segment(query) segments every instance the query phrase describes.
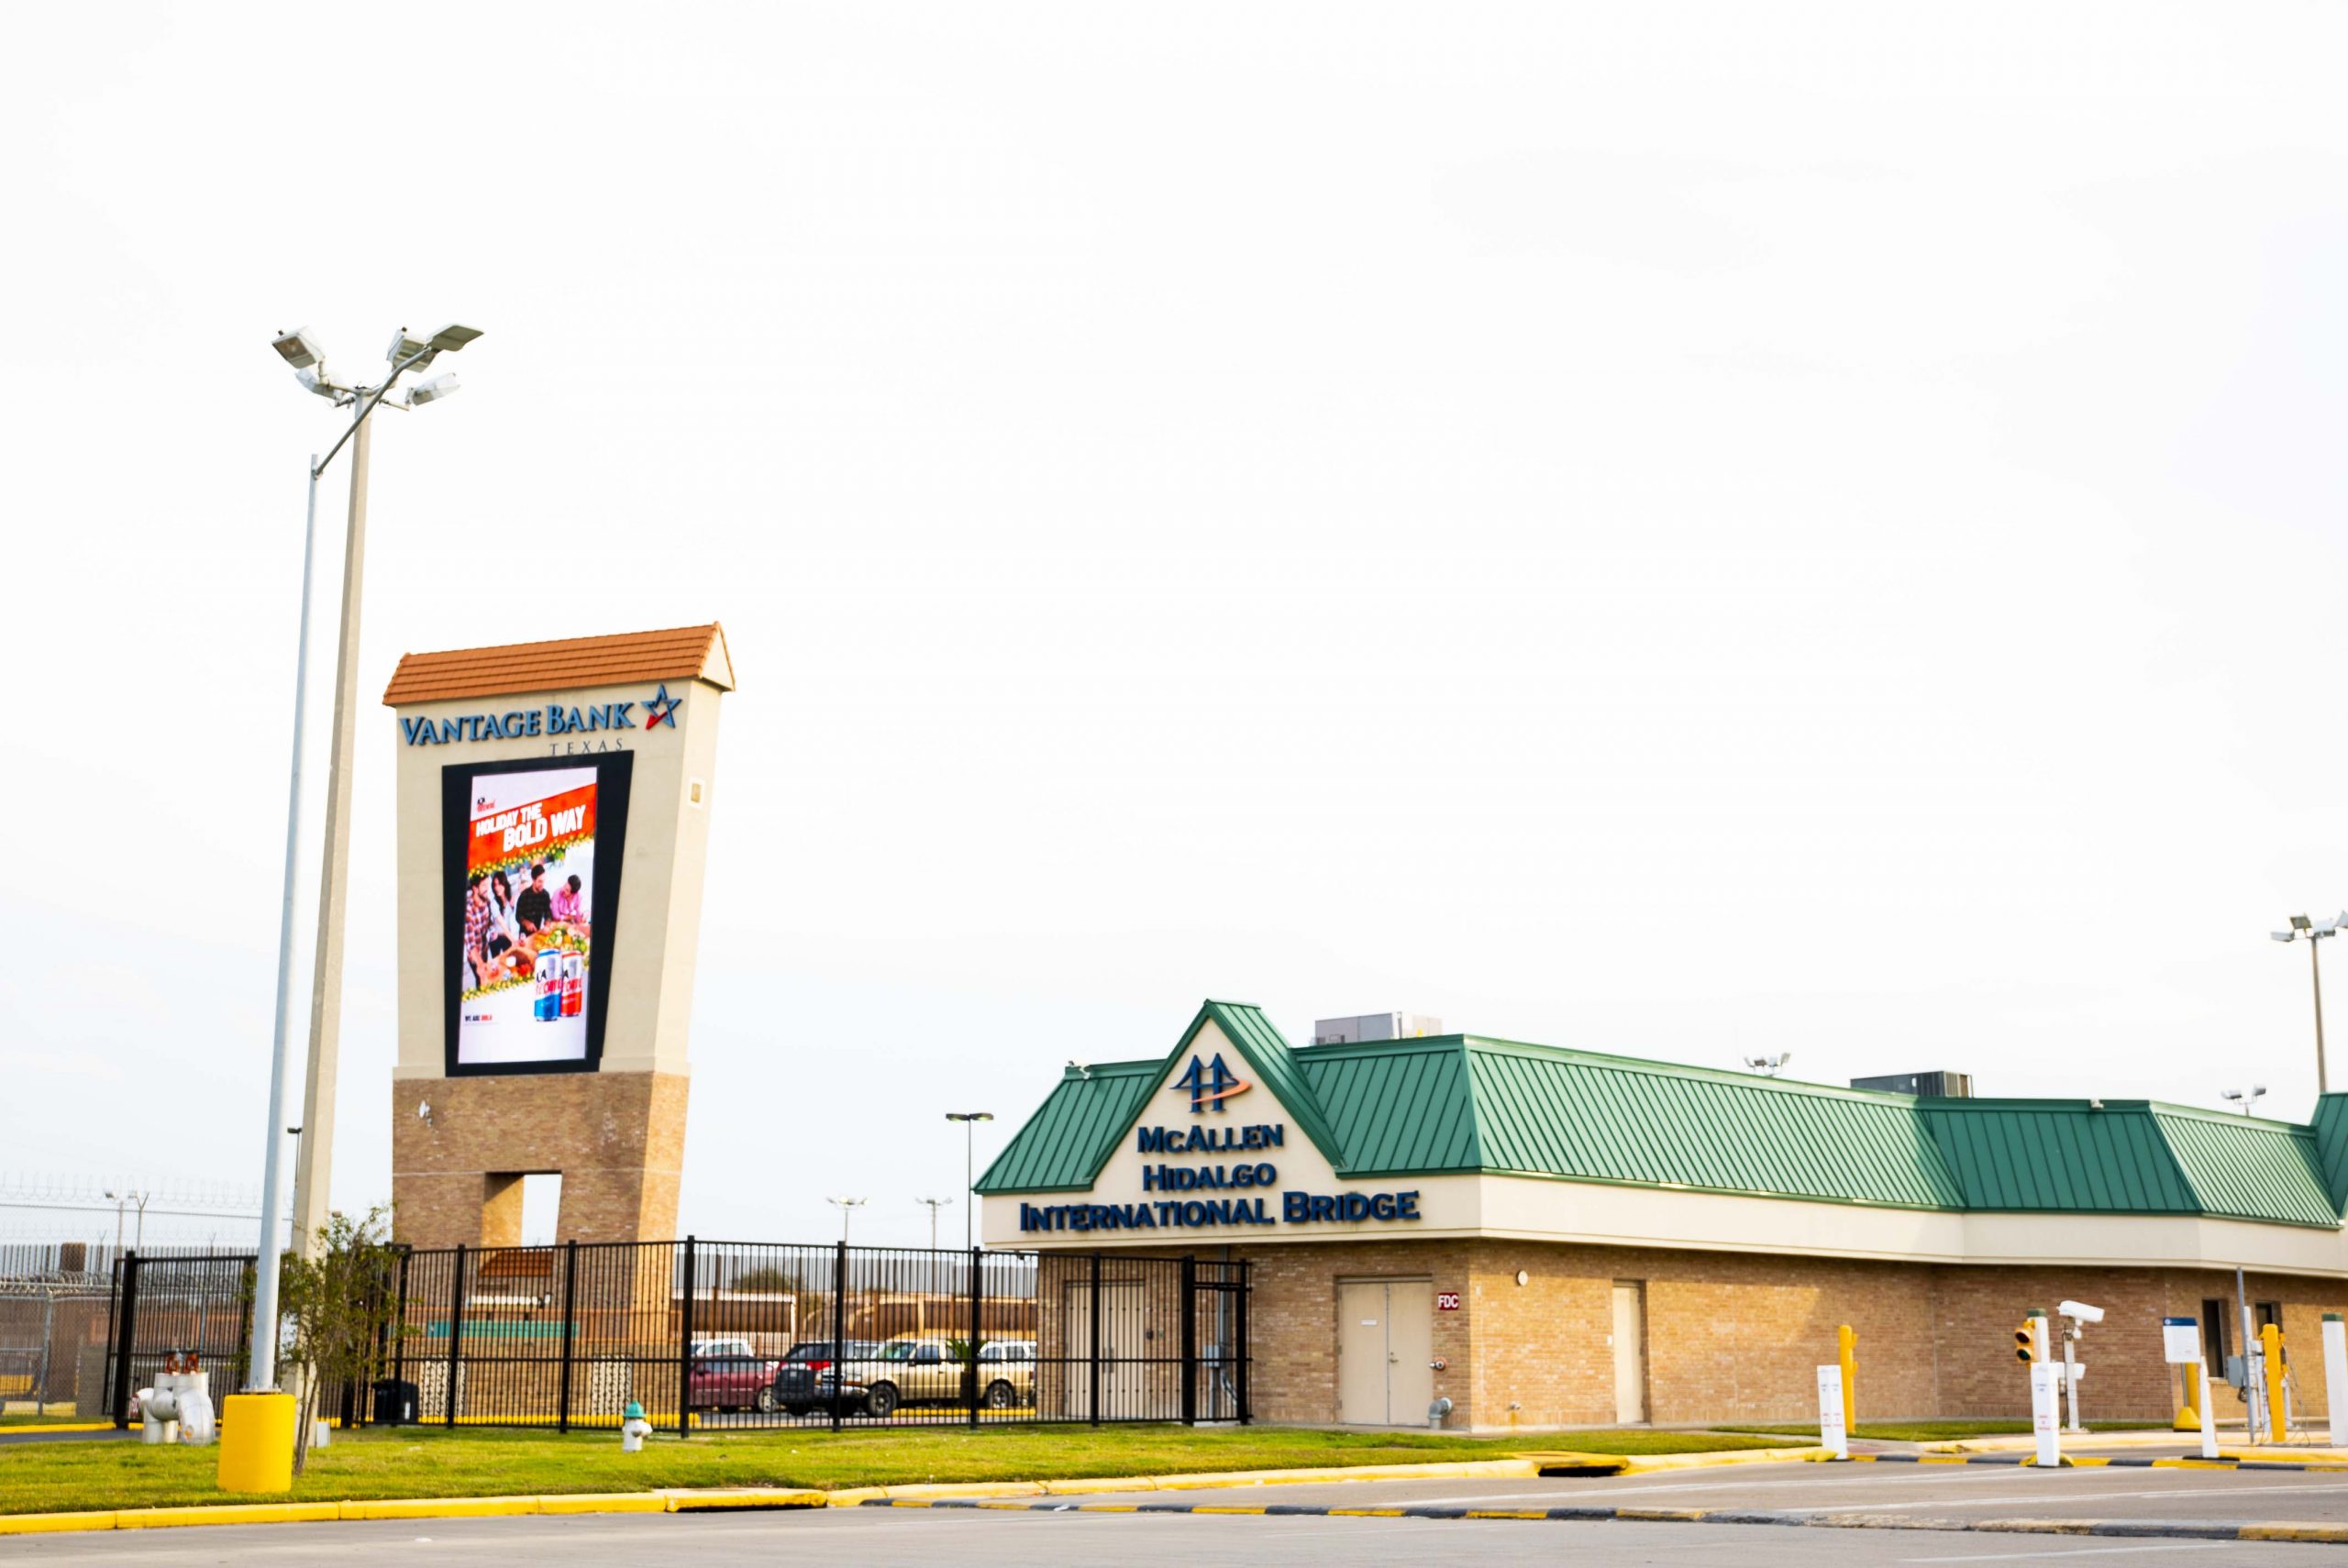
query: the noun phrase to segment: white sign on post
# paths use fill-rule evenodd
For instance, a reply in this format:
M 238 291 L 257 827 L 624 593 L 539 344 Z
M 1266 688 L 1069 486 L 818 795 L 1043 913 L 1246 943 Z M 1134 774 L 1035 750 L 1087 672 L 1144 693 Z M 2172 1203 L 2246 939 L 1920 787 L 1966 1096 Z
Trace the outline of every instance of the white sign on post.
M 1821 1426 L 1821 1442 L 1832 1451 L 1835 1459 L 1846 1461 L 1849 1457 L 1845 1411 L 1843 1399 L 1842 1371 L 1839 1364 L 1820 1364 L 1816 1369 Z
M 2057 1390 L 2058 1372 L 2054 1365 L 2039 1362 L 2030 1367 L 2033 1431 L 2035 1439 L 2035 1462 L 2041 1468 L 2060 1466 L 2060 1419 Z
M 2163 1337 L 2165 1360 L 2173 1364 L 2196 1362 L 2203 1359 L 2198 1320 L 2191 1318 L 2170 1317 L 2163 1319 Z

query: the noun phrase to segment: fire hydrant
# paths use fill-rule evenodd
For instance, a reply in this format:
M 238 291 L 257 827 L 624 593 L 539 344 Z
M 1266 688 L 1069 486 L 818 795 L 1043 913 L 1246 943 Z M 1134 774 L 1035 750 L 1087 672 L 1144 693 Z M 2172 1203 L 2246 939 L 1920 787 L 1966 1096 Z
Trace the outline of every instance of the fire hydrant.
M 195 1353 L 173 1350 L 167 1358 L 165 1369 L 153 1386 L 138 1392 L 137 1400 L 142 1420 L 142 1441 L 151 1444 L 185 1443 L 201 1446 L 214 1441 L 216 1418 L 208 1394 L 208 1374 L 203 1371 Z
M 632 1400 L 626 1406 L 624 1421 L 620 1429 L 623 1452 L 641 1452 L 645 1440 L 654 1430 L 652 1424 L 646 1419 L 641 1403 Z

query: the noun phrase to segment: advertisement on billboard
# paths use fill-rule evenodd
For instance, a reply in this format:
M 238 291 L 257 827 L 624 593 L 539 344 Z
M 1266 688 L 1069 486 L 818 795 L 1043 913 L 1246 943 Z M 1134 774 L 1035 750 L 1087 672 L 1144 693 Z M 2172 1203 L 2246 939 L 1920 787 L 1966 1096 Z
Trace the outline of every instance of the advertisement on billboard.
M 601 1055 L 631 759 L 624 752 L 588 762 L 549 766 L 542 761 L 453 765 L 443 771 L 444 906 L 448 933 L 449 1013 L 446 1067 L 450 1075 L 593 1070 Z

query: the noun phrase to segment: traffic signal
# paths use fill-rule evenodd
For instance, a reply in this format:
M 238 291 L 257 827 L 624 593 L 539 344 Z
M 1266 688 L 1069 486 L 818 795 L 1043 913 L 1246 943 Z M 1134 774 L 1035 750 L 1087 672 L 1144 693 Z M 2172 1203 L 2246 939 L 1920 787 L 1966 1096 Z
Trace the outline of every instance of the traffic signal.
M 2039 1359 L 2035 1333 L 2032 1323 L 2026 1322 L 2014 1329 L 2015 1352 L 2017 1360 L 2024 1364 L 2034 1363 Z

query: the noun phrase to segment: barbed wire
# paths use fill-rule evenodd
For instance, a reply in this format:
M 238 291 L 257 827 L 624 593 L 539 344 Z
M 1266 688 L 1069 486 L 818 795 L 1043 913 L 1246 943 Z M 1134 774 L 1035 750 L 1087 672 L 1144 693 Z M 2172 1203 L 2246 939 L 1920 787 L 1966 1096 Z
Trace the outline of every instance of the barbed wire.
M 175 1210 L 216 1211 L 259 1216 L 260 1191 L 257 1185 L 185 1177 L 125 1176 L 113 1178 L 30 1172 L 0 1172 L 0 1207 L 101 1209 L 111 1210 L 121 1201 L 135 1208 L 143 1198 L 149 1214 Z

